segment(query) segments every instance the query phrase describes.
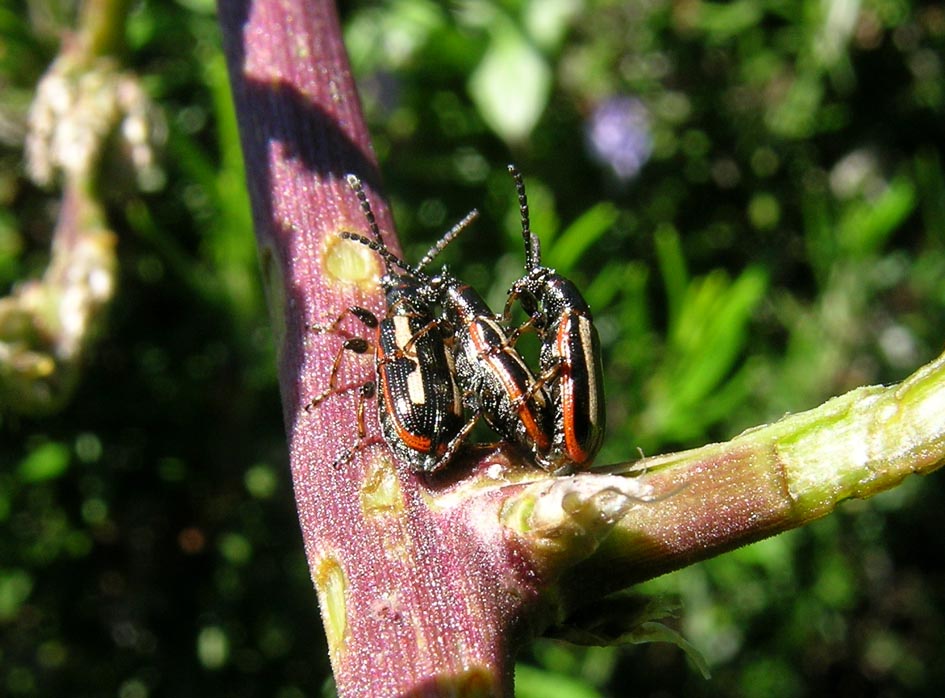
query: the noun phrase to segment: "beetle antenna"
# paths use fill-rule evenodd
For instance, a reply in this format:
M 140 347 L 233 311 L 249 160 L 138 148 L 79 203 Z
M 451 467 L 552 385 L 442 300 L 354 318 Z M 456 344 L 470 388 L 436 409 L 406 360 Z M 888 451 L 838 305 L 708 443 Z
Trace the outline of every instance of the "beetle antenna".
M 351 188 L 356 194 L 363 213 L 375 238 L 380 244 L 384 244 L 371 206 L 360 180 L 355 174 L 347 174 L 346 179 Z
M 422 269 L 428 265 L 445 247 L 478 217 L 479 213 L 477 209 L 472 209 L 467 215 L 453 226 L 434 246 L 430 248 L 417 265 L 417 269 Z
M 360 242 L 378 253 L 384 259 L 388 274 L 391 270 L 391 266 L 395 266 L 406 271 L 412 272 L 413 270 L 406 266 L 404 262 L 392 254 L 388 249 L 382 238 L 375 216 L 360 179 L 355 174 L 347 174 L 346 181 L 357 196 L 362 211 L 376 241 L 372 241 L 365 237 L 343 232 L 342 237 Z
M 530 229 L 528 202 L 523 179 L 521 174 L 514 164 L 508 164 L 508 170 L 514 181 L 518 198 L 522 228 L 522 233 L 525 245 L 525 266 L 528 271 L 540 265 L 540 242 Z

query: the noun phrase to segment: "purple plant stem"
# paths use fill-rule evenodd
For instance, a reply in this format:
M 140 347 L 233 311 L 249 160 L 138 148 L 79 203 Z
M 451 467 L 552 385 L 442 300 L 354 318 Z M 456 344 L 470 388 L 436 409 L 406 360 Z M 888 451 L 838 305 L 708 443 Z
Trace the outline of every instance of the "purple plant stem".
M 377 284 L 378 260 L 371 254 L 361 255 L 376 267 L 370 277 L 354 281 L 332 272 L 334 261 L 358 257 L 350 242 L 338 243 L 340 230 L 369 233 L 356 198 L 343 177 L 352 172 L 362 179 L 388 246 L 397 251 L 388 207 L 378 193 L 377 167 L 349 68 L 334 5 L 327 1 L 221 1 L 219 13 L 237 111 L 263 271 L 278 348 L 279 376 L 296 500 L 307 556 L 318 595 L 340 696 L 503 695 L 512 691 L 508 641 L 510 627 L 535 589 L 528 563 L 514 552 L 497 523 L 482 525 L 470 509 L 459 504 L 453 511 L 430 511 L 424 482 L 394 461 L 382 442 L 372 443 L 338 468 L 332 465 L 339 453 L 357 441 L 358 390 L 339 391 L 309 413 L 304 406 L 328 385 L 330 369 L 341 343 L 340 332 L 312 332 L 308 327 L 332 322 L 354 303 L 383 314 L 383 296 Z M 338 386 L 351 386 L 373 376 L 372 360 L 349 353 L 342 357 Z M 380 434 L 373 400 L 366 403 L 365 417 L 368 435 Z M 350 316 L 339 325 L 354 336 L 367 330 Z M 479 502 L 480 516 L 490 505 Z

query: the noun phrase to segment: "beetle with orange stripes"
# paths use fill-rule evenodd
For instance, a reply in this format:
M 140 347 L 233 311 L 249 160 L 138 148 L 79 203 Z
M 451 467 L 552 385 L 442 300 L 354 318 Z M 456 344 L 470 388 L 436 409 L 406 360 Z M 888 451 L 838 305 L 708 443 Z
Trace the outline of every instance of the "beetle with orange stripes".
M 536 327 L 541 340 L 537 386 L 547 386 L 554 408 L 552 441 L 547 447 L 536 450 L 536 457 L 540 465 L 554 472 L 588 467 L 600 448 L 604 436 L 605 411 L 600 340 L 589 307 L 575 285 L 552 269 L 541 265 L 540 240 L 530 231 L 528 204 L 521 175 L 513 165 L 508 165 L 517 189 L 525 249 L 525 275 L 513 284 L 503 318 L 509 317 L 512 304 L 517 298 L 530 320 L 525 324 Z
M 434 473 L 447 465 L 474 425 L 475 420 L 464 421 L 464 402 L 456 381 L 453 354 L 440 319 L 436 317 L 424 291 L 429 284 L 428 277 L 395 256 L 384 245 L 374 215 L 359 179 L 350 174 L 346 179 L 356 194 L 375 241 L 346 231 L 341 236 L 365 244 L 380 254 L 387 269 L 380 282 L 384 288 L 387 310 L 381 321 L 370 311 L 357 305 L 346 310 L 374 332 L 375 379 L 359 386 L 358 422 L 359 440 L 335 459 L 338 467 L 372 442 L 367 437 L 364 419 L 364 403 L 375 396 L 383 438 L 394 454 L 416 472 Z M 342 391 L 335 384 L 344 352 L 363 354 L 371 347 L 367 339 L 352 337 L 345 340 L 335 357 L 327 388 L 308 405 L 309 410 L 331 395 Z M 445 235 L 419 265 L 425 265 L 478 214 L 473 211 Z M 320 330 L 334 330 L 343 315 Z

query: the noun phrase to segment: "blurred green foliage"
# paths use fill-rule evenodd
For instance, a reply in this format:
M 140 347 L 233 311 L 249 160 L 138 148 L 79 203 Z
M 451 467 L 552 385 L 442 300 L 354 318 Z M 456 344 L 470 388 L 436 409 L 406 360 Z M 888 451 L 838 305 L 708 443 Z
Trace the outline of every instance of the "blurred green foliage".
M 341 3 L 345 35 L 408 258 L 416 259 L 447 226 L 475 205 L 482 219 L 444 254 L 456 273 L 484 291 L 497 310 L 523 263 L 517 209 L 505 163 L 515 161 L 526 175 L 534 229 L 542 239 L 546 258 L 586 290 L 604 340 L 610 424 L 601 464 L 717 440 L 863 384 L 896 382 L 940 351 L 945 323 L 945 78 L 945 11 L 940 3 L 899 0 L 682 2 L 663 0 L 395 0 Z M 71 405 L 60 416 L 39 421 L 0 414 L 0 696 L 318 696 L 329 668 L 294 511 L 275 376 L 235 125 L 212 2 L 141 0 L 128 18 L 126 62 L 166 111 L 170 130 L 164 190 L 130 198 L 109 213 L 120 238 L 121 285 L 109 328 Z M 680 594 L 685 605 L 679 629 L 707 658 L 713 676 L 707 682 L 672 644 L 578 649 L 553 641 L 536 641 L 522 658 L 517 685 L 521 696 L 933 696 L 945 685 L 945 555 L 936 535 L 945 525 L 945 507 L 934 476 L 864 503 L 852 502 L 827 520 L 645 584 L 643 592 Z M 74 17 L 67 0 L 13 0 L 0 7 L 0 292 L 43 271 L 54 214 L 54 196 L 27 183 L 22 165 L 24 122 L 32 91 Z

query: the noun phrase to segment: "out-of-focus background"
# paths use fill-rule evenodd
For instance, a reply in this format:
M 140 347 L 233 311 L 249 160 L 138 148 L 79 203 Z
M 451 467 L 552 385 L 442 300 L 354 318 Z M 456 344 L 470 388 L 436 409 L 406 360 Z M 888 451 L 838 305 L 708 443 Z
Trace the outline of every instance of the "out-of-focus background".
M 345 37 L 407 257 L 413 260 L 471 207 L 480 208 L 481 220 L 443 254 L 457 275 L 481 289 L 498 311 L 524 259 L 509 160 L 522 168 L 545 261 L 577 282 L 593 308 L 604 346 L 610 426 L 600 465 L 721 440 L 860 385 L 897 382 L 939 353 L 945 343 L 945 6 L 900 0 L 676 0 L 394 0 L 341 3 Z M 218 27 L 211 0 L 143 0 L 130 6 L 121 61 L 164 115 L 162 148 L 142 190 L 130 187 L 105 205 L 118 241 L 118 283 L 103 331 L 84 362 L 77 389 L 61 410 L 41 417 L 0 405 L 0 696 L 256 696 L 295 698 L 321 695 L 328 672 L 327 652 L 295 517 L 268 325 Z M 945 483 L 935 474 L 867 502 L 851 502 L 821 522 L 648 583 L 640 591 L 680 595 L 685 606 L 677 627 L 704 655 L 713 675 L 706 681 L 673 644 L 587 649 L 540 639 L 519 657 L 519 697 L 581 698 L 599 696 L 798 698 L 805 696 L 938 696 L 945 681 Z M 75 20 L 75 2 L 7 0 L 0 8 L 0 296 L 45 271 L 59 194 L 28 179 L 23 159 L 27 112 L 39 81 Z

